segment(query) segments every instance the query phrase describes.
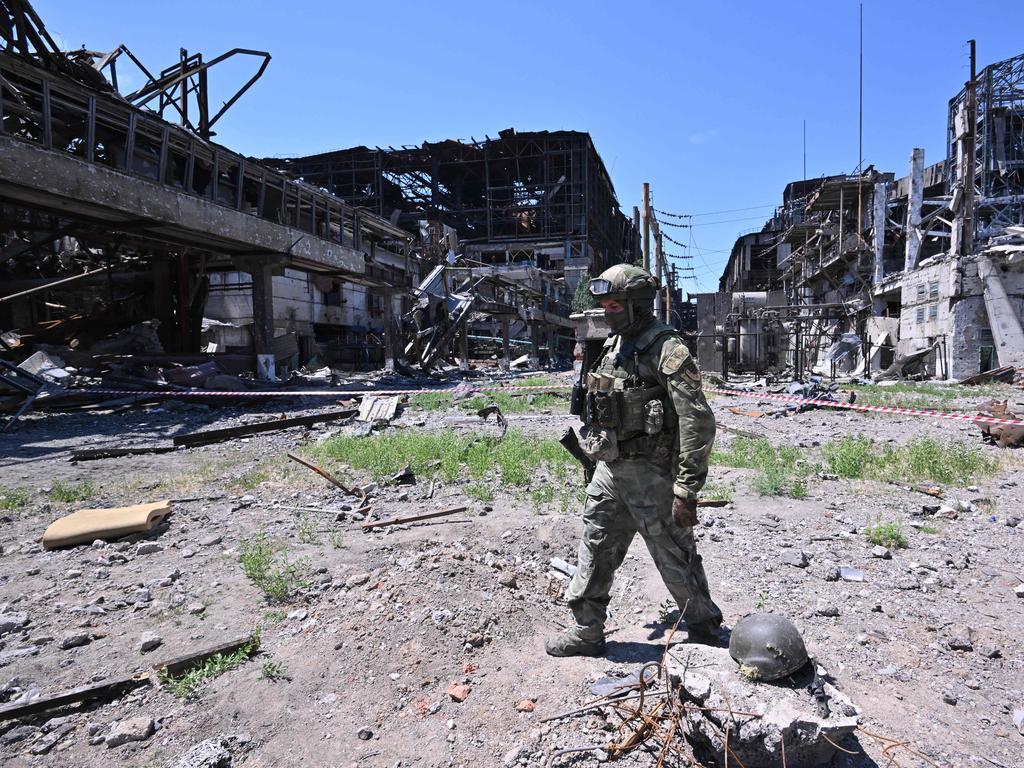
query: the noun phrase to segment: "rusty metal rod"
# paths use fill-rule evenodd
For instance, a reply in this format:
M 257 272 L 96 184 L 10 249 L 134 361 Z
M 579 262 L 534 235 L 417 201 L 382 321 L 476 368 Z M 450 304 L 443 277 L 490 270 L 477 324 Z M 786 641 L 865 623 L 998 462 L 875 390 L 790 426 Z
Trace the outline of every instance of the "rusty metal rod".
M 287 457 L 308 468 L 320 475 L 337 487 L 345 493 L 351 495 L 357 495 L 365 499 L 365 495 L 360 489 L 354 490 L 349 488 L 336 479 L 334 476 L 322 468 L 315 465 L 292 453 L 286 453 Z
M 404 517 L 393 518 L 379 521 L 372 521 L 364 522 L 361 527 L 366 530 L 378 527 L 383 527 L 421 521 L 440 517 L 458 513 L 466 510 L 467 506 L 458 506 L 435 512 L 428 513 Z

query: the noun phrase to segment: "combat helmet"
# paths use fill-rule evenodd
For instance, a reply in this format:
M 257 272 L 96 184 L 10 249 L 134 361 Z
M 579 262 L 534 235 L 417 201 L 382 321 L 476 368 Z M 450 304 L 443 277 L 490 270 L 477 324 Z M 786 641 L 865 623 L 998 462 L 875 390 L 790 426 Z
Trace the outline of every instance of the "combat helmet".
M 741 619 L 732 630 L 729 646 L 730 656 L 740 664 L 740 673 L 753 680 L 771 681 L 793 674 L 802 668 L 809 660 L 805 645 L 799 632 L 790 620 L 781 615 L 768 613 L 753 613 Z
M 659 286 L 657 279 L 640 267 L 632 264 L 624 263 L 609 268 L 589 282 L 589 291 L 596 300 L 614 300 L 623 305 L 625 311 L 611 314 L 606 310 L 606 317 L 613 331 L 622 332 L 631 327 L 645 322 L 653 316 L 653 301 Z

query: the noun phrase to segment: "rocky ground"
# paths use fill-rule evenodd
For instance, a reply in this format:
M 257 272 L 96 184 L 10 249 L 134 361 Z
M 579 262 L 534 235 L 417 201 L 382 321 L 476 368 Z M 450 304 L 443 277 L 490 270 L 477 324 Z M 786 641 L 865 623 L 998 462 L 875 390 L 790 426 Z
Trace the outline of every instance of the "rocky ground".
M 363 533 L 358 500 L 283 457 L 286 451 L 312 452 L 340 425 L 328 423 L 163 454 L 69 464 L 69 449 L 133 443 L 268 417 L 291 406 L 213 408 L 169 403 L 118 411 L 26 416 L 17 432 L 0 436 L 0 484 L 8 495 L 0 526 L 0 700 L 11 702 L 145 670 L 153 663 L 260 630 L 260 651 L 235 668 L 201 682 L 190 697 L 168 686 L 141 686 L 117 698 L 0 725 L 0 755 L 9 766 L 399 766 L 544 765 L 552 751 L 607 742 L 613 720 L 598 713 L 544 723 L 541 719 L 587 702 L 594 681 L 662 657 L 668 623 L 665 589 L 640 539 L 635 542 L 615 584 L 606 658 L 553 660 L 543 653 L 543 637 L 564 627 L 569 614 L 560 597 L 567 581 L 548 566 L 553 557 L 573 562 L 580 526 L 575 484 L 542 467 L 523 489 L 505 486 L 490 473 L 491 501 L 465 478 L 420 477 L 409 486 L 378 482 L 370 489 L 374 514 L 383 518 L 465 505 L 467 512 L 425 523 Z M 900 766 L 1020 766 L 1024 747 L 1013 713 L 1023 708 L 1024 548 L 1019 522 L 1024 478 L 1023 454 L 982 444 L 972 424 L 819 410 L 773 418 L 736 415 L 727 406 L 757 407 L 757 397 L 711 399 L 720 423 L 761 435 L 817 463 L 822 445 L 845 434 L 866 434 L 880 444 L 900 445 L 923 435 L 967 442 L 999 465 L 964 486 L 945 485 L 945 502 L 880 480 L 845 480 L 823 472 L 809 476 L 806 499 L 756 494 L 753 470 L 715 465 L 710 482 L 733 498 L 725 508 L 703 510 L 699 545 L 714 595 L 731 624 L 756 609 L 784 613 L 797 624 L 814 656 L 861 712 L 862 730 L 835 765 L 888 766 L 887 744 L 868 733 L 910 745 L 895 752 Z M 174 497 L 173 515 L 148 535 L 45 553 L 39 539 L 48 523 L 74 509 L 125 504 Z M 295 592 L 286 603 L 273 601 L 243 572 L 243 557 L 260 531 L 295 568 Z M 426 411 L 408 406 L 387 430 L 394 433 L 497 433 L 496 425 L 468 419 L 464 408 Z M 509 416 L 510 427 L 534 438 L 555 437 L 575 420 L 546 407 Z M 863 530 L 893 520 L 906 538 L 907 548 L 873 549 Z M 555 758 L 554 765 L 595 765 L 603 756 L 591 750 Z M 374 483 L 368 472 L 330 465 L 347 483 Z M 619 762 L 653 767 L 655 758 L 641 748 Z M 981 398 L 967 391 L 943 407 L 969 409 Z M 303 401 L 301 413 L 339 407 Z M 1005 396 L 1020 405 L 1022 392 L 1006 387 Z M 721 446 L 739 438 L 721 431 Z

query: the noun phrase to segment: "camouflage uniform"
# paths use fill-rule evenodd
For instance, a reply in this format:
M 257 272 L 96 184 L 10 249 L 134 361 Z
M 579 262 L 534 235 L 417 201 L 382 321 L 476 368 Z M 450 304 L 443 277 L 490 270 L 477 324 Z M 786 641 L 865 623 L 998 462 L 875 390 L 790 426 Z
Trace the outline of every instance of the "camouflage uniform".
M 624 392 L 618 402 L 629 401 L 630 382 L 637 402 L 661 402 L 664 411 L 660 430 L 653 434 L 650 423 L 638 430 L 637 418 L 629 418 L 630 405 L 618 406 L 621 415 L 613 441 L 618 449 L 598 463 L 587 491 L 583 535 L 578 552 L 578 569 L 565 593 L 577 625 L 563 641 L 549 640 L 547 652 L 557 655 L 598 652 L 603 646 L 603 634 L 613 577 L 637 532 L 641 534 L 671 595 L 679 605 L 692 635 L 706 638 L 717 633 L 723 614 L 711 598 L 701 559 L 696 550 L 692 528 L 678 525 L 672 515 L 674 498 L 695 500 L 707 477 L 708 459 L 715 436 L 715 420 L 701 389 L 700 373 L 677 331 L 650 317 L 647 323 L 641 318 L 639 332 L 629 337 L 619 334 L 608 338 L 600 361 L 588 376 L 588 388 L 598 385 Z M 587 650 L 566 650 L 565 643 L 572 647 L 574 636 Z

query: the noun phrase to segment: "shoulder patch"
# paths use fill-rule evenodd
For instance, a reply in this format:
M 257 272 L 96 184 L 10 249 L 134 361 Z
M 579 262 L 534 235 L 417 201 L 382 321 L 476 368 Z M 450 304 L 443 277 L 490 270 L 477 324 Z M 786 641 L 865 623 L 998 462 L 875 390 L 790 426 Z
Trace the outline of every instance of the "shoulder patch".
M 702 384 L 700 374 L 694 361 L 685 344 L 680 341 L 674 344 L 669 343 L 663 347 L 660 368 L 663 373 L 669 376 L 680 376 L 690 384 L 698 387 Z

